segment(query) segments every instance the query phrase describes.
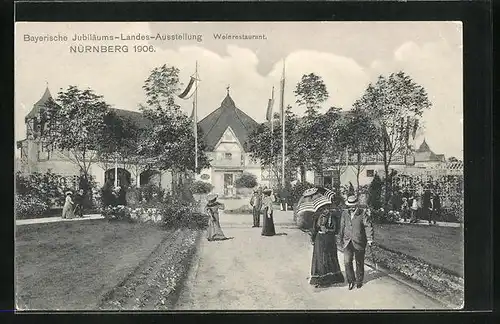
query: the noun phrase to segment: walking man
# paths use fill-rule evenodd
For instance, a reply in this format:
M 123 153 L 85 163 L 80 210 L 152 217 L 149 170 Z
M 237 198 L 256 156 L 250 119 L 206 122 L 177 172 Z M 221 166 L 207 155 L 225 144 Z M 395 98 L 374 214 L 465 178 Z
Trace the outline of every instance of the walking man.
M 424 193 L 423 198 L 422 208 L 424 215 L 424 219 L 427 219 L 430 226 L 432 220 L 433 212 L 432 199 L 432 195 L 429 189 L 426 189 Z
M 83 217 L 83 208 L 84 194 L 84 190 L 82 189 L 80 189 L 77 194 L 76 194 L 74 199 L 75 207 L 74 213 L 76 217 Z
M 344 251 L 344 258 L 345 268 L 348 285 L 348 289 L 351 290 L 355 287 L 361 288 L 363 284 L 364 274 L 364 262 L 366 246 L 371 246 L 374 238 L 374 233 L 368 209 L 359 208 L 357 196 L 349 196 L 346 202 L 347 209 L 342 212 L 339 234 L 339 238 Z M 354 258 L 356 262 L 356 273 L 354 273 L 353 262 Z
M 401 211 L 401 215 L 404 223 L 405 222 L 410 218 L 408 217 L 409 209 L 408 201 L 406 197 L 404 197 L 402 198 Z
M 434 224 L 436 224 L 436 219 L 439 217 L 441 208 L 440 198 L 437 192 L 435 191 L 433 191 L 432 204 L 432 209 L 433 207 L 432 214 L 432 219 Z
M 259 188 L 255 190 L 254 191 L 250 201 L 250 205 L 252 206 L 253 220 L 253 226 L 251 227 L 260 227 L 260 216 L 262 205 L 262 193 L 260 188 Z

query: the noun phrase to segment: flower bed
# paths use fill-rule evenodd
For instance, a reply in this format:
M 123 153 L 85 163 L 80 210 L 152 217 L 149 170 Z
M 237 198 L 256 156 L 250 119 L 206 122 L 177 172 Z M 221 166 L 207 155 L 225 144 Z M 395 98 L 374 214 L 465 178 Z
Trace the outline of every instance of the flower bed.
M 464 295 L 464 279 L 448 270 L 429 264 L 422 260 L 387 248 L 382 246 L 374 245 L 372 249 L 373 255 L 368 252 L 366 260 L 369 265 L 375 259 L 376 265 L 386 270 L 390 273 L 395 273 L 416 284 L 438 299 L 446 302 L 455 307 L 459 307 L 463 305 Z
M 123 282 L 105 296 L 99 306 L 100 310 L 168 310 L 174 307 L 187 276 L 196 252 L 197 246 L 202 232 L 198 230 L 188 229 L 178 229 L 180 230 L 170 231 L 165 239 L 154 253 L 132 274 Z
M 163 218 L 161 212 L 158 208 L 148 208 L 139 207 L 135 208 L 129 208 L 130 215 L 131 219 L 135 221 L 156 223 L 157 224 L 161 222 Z
M 165 229 L 188 228 L 195 229 L 205 229 L 208 225 L 208 216 L 202 213 L 195 211 L 196 206 L 168 205 L 166 204 L 160 207 L 152 207 L 148 208 L 142 207 L 135 207 L 135 208 L 119 205 L 114 207 L 109 206 L 102 210 L 102 215 L 110 221 L 124 221 L 148 223 L 152 223 L 162 227 Z
M 102 216 L 106 219 L 110 221 L 117 221 L 122 220 L 131 221 L 131 217 L 130 208 L 127 207 L 122 205 L 117 205 L 119 206 L 109 206 L 103 209 L 102 212 Z

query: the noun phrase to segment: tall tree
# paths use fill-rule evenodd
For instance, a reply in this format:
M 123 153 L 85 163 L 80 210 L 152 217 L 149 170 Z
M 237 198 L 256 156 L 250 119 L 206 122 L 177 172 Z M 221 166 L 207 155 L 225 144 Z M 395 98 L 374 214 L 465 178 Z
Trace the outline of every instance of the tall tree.
M 91 89 L 81 90 L 75 86 L 69 86 L 67 90 L 59 92 L 56 101 L 49 101 L 41 112 L 46 123 L 42 137 L 42 141 L 45 148 L 61 151 L 67 158 L 79 168 L 85 182 L 89 184 L 89 171 L 92 164 L 95 163 L 100 147 L 98 144 L 103 138 L 105 127 L 105 118 L 108 113 L 109 105 L 104 101 L 102 96 L 95 94 Z
M 139 130 L 138 126 L 133 121 L 128 118 L 118 116 L 115 111 L 110 110 L 104 117 L 104 126 L 101 140 L 97 144 L 98 148 L 97 157 L 97 162 L 105 171 L 113 167 L 116 161 L 123 163 L 127 162 L 133 155 L 137 154 L 137 149 Z
M 370 154 L 374 154 L 377 152 L 375 148 L 377 144 L 378 130 L 374 123 L 364 110 L 354 110 L 347 115 L 347 123 L 343 130 L 344 134 L 343 137 L 345 146 L 350 156 L 355 155 L 355 161 L 354 165 L 356 176 L 356 194 L 359 195 L 360 177 L 361 172 L 365 169 L 366 163 L 366 156 Z
M 414 125 L 418 125 L 417 121 L 422 117 L 424 111 L 432 106 L 428 98 L 426 90 L 420 85 L 414 82 L 412 78 L 405 73 L 401 71 L 400 72 L 391 74 L 387 77 L 379 76 L 378 80 L 374 84 L 370 83 L 362 97 L 355 102 L 354 109 L 365 112 L 376 124 L 378 129 L 376 149 L 383 159 L 385 177 L 384 181 L 385 191 L 384 206 L 387 208 L 390 199 L 391 185 L 390 172 L 389 168 L 396 154 L 404 154 L 408 151 L 407 129 L 410 125 L 405 121 L 410 120 Z
M 302 106 L 305 106 L 307 110 L 311 109 L 316 110 L 320 108 L 320 105 L 328 99 L 329 95 L 325 84 L 321 77 L 313 73 L 302 76 L 294 91 L 296 98 L 296 103 Z
M 323 147 L 325 156 L 323 158 L 326 167 L 332 168 L 336 171 L 339 177 L 346 171 L 348 167 L 346 163 L 347 153 L 347 144 L 350 135 L 348 129 L 348 118 L 345 113 L 342 113 L 340 108 L 332 107 L 326 112 L 324 117 L 326 121 L 329 135 L 326 140 Z
M 139 152 L 147 157 L 149 161 L 159 169 L 164 170 L 170 169 L 175 173 L 173 178 L 175 179 L 189 171 L 199 172 L 203 168 L 209 167 L 209 160 L 205 153 L 205 148 L 201 130 L 198 126 L 198 170 L 195 170 L 194 152 L 193 148 L 194 144 L 193 121 L 184 113 L 176 102 L 176 97 L 180 90 L 179 75 L 179 69 L 165 64 L 152 70 L 143 87 L 147 98 L 146 105 L 141 107 L 143 114 L 150 122 L 139 145 Z M 174 188 L 178 187 L 174 182 Z
M 278 114 L 274 114 L 273 136 L 271 133 L 271 128 L 269 123 L 260 124 L 254 131 L 250 133 L 248 143 L 249 148 L 252 158 L 259 160 L 262 166 L 271 170 L 271 175 L 281 186 L 281 167 L 280 167 L 282 147 L 282 139 L 276 134 L 281 134 L 282 130 L 282 126 L 279 122 L 280 118 Z M 296 147 L 294 144 L 296 135 L 295 133 L 298 120 L 297 116 L 292 112 L 292 108 L 289 104 L 285 111 L 285 135 L 287 143 L 285 147 L 285 178 L 290 179 L 299 162 Z M 271 153 L 271 144 L 273 148 Z
M 322 103 L 327 100 L 329 95 L 325 84 L 322 78 L 313 73 L 302 76 L 294 91 L 296 98 L 296 103 L 307 108 L 304 116 L 298 124 L 296 145 L 299 147 L 298 151 L 303 162 L 300 167 L 301 173 L 301 179 L 304 183 L 305 179 L 306 168 L 311 168 L 321 174 L 323 173 L 324 144 L 328 136 L 328 120 L 322 117 L 319 112 Z

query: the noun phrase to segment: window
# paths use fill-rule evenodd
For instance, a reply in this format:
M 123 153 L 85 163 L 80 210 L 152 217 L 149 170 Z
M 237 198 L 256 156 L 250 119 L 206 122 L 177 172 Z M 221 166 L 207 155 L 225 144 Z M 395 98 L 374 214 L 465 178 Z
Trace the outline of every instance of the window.
M 366 176 L 369 177 L 374 177 L 374 170 L 366 170 Z
M 224 157 L 226 160 L 231 160 L 232 158 L 232 153 L 226 153 L 225 152 Z

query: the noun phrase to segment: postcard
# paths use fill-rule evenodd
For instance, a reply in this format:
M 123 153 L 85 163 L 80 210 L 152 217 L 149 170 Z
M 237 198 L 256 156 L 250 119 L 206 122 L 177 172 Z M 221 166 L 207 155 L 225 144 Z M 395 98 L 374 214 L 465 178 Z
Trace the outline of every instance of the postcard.
M 15 136 L 16 194 L 15 273 L 17 310 L 162 310 L 167 311 L 290 310 L 435 310 L 463 308 L 464 291 L 464 244 L 463 99 L 462 24 L 458 22 L 19 22 L 15 24 Z

